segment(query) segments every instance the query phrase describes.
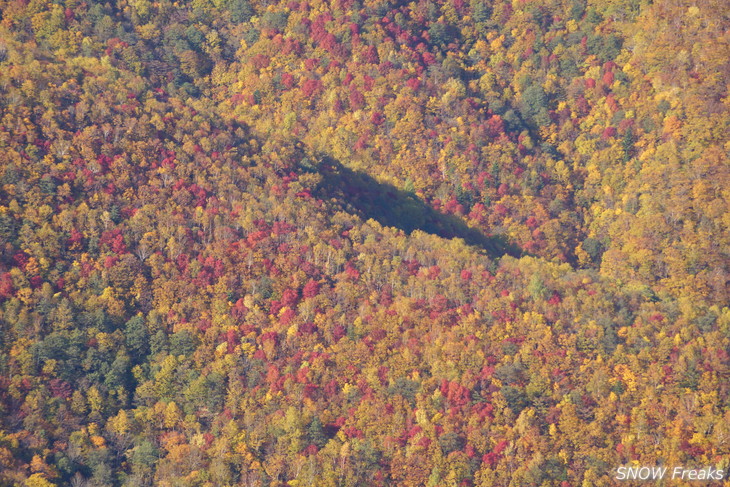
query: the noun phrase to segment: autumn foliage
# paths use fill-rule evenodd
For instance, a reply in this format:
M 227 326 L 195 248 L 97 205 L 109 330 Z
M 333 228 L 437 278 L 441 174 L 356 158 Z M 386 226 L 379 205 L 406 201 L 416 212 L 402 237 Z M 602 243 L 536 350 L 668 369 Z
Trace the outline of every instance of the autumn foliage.
M 0 485 L 187 486 L 371 486 L 613 485 L 614 468 L 626 464 L 730 467 L 730 299 L 728 29 L 724 3 L 537 1 L 331 1 L 60 2 L 0 0 Z

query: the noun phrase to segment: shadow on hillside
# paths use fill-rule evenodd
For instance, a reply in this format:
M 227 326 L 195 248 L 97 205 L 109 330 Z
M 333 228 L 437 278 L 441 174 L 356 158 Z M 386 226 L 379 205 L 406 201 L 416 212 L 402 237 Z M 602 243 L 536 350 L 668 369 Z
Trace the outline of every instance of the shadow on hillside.
M 365 219 L 372 218 L 382 225 L 398 228 L 407 233 L 418 230 L 437 235 L 444 238 L 461 238 L 468 244 L 485 249 L 491 257 L 495 258 L 507 254 L 518 257 L 521 252 L 518 248 L 499 237 L 490 237 L 475 229 L 469 227 L 458 217 L 438 212 L 414 195 L 388 184 L 380 182 L 365 173 L 355 171 L 330 158 L 324 157 L 317 170 L 322 176 L 319 198 L 337 198 L 349 204 L 352 209 Z

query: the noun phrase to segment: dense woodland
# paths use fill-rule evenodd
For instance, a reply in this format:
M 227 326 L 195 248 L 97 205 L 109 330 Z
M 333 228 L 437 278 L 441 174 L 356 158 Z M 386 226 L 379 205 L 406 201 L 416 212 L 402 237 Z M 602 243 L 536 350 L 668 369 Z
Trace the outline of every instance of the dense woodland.
M 619 465 L 730 466 L 730 97 L 730 16 L 725 0 L 444 0 L 290 0 L 97 1 L 91 0 L 0 0 L 0 486 L 435 486 L 609 486 Z

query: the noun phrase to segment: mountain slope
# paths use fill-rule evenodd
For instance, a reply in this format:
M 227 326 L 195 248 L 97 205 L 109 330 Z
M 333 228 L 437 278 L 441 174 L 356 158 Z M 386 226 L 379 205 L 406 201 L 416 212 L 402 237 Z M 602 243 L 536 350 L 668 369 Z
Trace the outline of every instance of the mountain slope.
M 670 4 L 493 3 L 473 2 L 258 4 L 234 2 L 0 3 L 0 483 L 10 485 L 332 485 L 612 485 L 619 464 L 711 465 L 728 469 L 729 312 L 727 301 L 726 31 L 721 5 L 697 4 L 681 17 Z

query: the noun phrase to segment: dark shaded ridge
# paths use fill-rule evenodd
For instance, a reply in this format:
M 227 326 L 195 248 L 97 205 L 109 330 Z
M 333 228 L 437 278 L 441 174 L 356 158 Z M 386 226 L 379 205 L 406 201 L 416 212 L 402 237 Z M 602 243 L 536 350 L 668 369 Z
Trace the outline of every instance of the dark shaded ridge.
M 499 236 L 488 236 L 476 229 L 467 226 L 465 222 L 456 216 L 438 212 L 412 193 L 401 190 L 389 184 L 380 182 L 363 172 L 355 171 L 328 157 L 324 157 L 317 169 L 322 177 L 318 197 L 325 199 L 336 198 L 346 203 L 349 208 L 365 219 L 372 218 L 384 226 L 391 226 L 402 230 L 407 233 L 418 230 L 437 235 L 444 238 L 462 238 L 467 244 L 483 248 L 493 259 L 507 254 L 516 257 L 522 254 L 518 247 Z

